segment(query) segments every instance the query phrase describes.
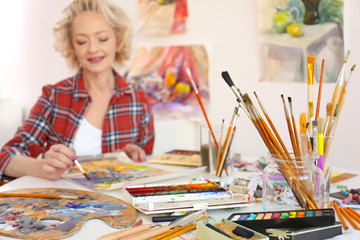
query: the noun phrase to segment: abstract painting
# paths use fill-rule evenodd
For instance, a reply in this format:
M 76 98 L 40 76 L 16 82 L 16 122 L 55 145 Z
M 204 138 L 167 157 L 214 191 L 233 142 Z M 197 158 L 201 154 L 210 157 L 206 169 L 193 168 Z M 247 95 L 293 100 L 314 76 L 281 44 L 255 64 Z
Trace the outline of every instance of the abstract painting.
M 187 0 L 139 0 L 138 7 L 139 5 L 139 27 L 138 31 L 142 33 L 151 34 L 166 34 L 181 33 L 186 31 L 186 18 L 188 17 L 187 4 Z
M 141 164 L 135 164 L 124 163 L 119 160 L 111 159 L 106 160 L 92 160 L 80 161 L 81 165 L 90 178 L 88 181 L 79 170 L 79 169 L 75 167 L 68 170 L 63 176 L 65 178 L 75 182 L 88 188 L 93 190 L 100 191 L 109 190 L 110 188 L 113 189 L 115 185 L 120 188 L 126 183 L 132 183 L 138 181 L 142 179 L 147 181 L 151 181 L 151 179 L 161 176 L 168 175 L 172 174 L 172 172 L 157 168 Z
M 127 81 L 144 90 L 147 94 L 152 105 L 153 112 L 159 117 L 168 118 L 185 118 L 202 117 L 198 102 L 196 98 L 195 91 L 187 74 L 185 69 L 190 68 L 193 79 L 205 106 L 207 105 L 209 100 L 208 77 L 208 57 L 204 46 L 200 45 L 191 45 L 187 46 L 163 46 L 155 47 L 149 50 L 143 47 L 139 48 L 136 53 L 129 71 L 126 77 Z
M 41 194 L 65 195 L 80 198 L 78 199 L 72 199 L 60 198 L 56 199 L 46 198 L 16 197 L 0 197 L 0 234 L 6 236 L 17 238 L 36 239 L 56 239 L 68 237 L 78 232 L 83 224 L 89 219 L 97 218 L 102 220 L 112 227 L 117 228 L 124 228 L 133 224 L 137 217 L 137 212 L 135 208 L 122 200 L 111 196 L 99 193 L 73 189 L 49 188 L 29 188 L 9 191 L 16 193 Z
M 323 82 L 335 82 L 344 61 L 343 15 L 343 0 L 258 0 L 258 17 L 261 81 L 276 82 L 307 82 L 307 56 L 311 56 L 315 57 L 315 80 L 319 81 L 322 59 L 325 59 L 324 75 Z

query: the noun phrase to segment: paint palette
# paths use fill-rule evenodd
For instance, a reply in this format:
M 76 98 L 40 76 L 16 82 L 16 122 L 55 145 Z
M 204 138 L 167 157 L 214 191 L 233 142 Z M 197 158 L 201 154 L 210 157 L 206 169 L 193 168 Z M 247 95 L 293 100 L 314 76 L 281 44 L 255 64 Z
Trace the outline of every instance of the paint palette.
M 133 224 L 137 217 L 137 212 L 134 207 L 123 201 L 114 197 L 99 193 L 87 191 L 71 189 L 49 188 L 35 188 L 31 189 L 21 189 L 6 192 L 41 194 L 48 194 L 74 196 L 83 199 L 70 199 L 60 198 L 56 199 L 42 198 L 18 197 L 0 197 L 0 235 L 19 238 L 32 239 L 56 239 L 68 237 L 79 231 L 86 220 L 97 218 L 102 220 L 112 227 L 117 228 L 124 228 Z
M 296 210 L 288 211 L 266 212 L 241 213 L 233 214 L 227 219 L 243 226 L 251 228 L 259 228 L 260 225 L 262 229 L 263 228 L 289 228 L 294 227 L 298 228 L 302 227 L 321 226 L 326 226 L 335 224 L 335 214 L 333 209 L 319 209 L 315 210 Z

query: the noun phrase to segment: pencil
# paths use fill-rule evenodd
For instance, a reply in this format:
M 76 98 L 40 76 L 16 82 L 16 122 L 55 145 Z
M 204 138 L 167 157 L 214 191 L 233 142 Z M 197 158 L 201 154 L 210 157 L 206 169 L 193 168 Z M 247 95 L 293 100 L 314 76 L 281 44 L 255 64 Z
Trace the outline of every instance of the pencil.
M 322 87 L 324 71 L 325 60 L 323 58 L 322 63 L 320 79 L 318 94 L 317 104 L 316 111 L 315 120 L 317 120 L 319 116 L 320 104 L 321 99 Z
M 342 215 L 336 202 L 333 202 L 334 208 L 341 222 L 344 229 L 345 230 L 347 230 L 349 228 L 347 224 L 344 219 L 343 215 Z
M 61 144 L 66 146 L 66 145 L 63 141 L 58 135 L 50 123 L 45 117 L 41 111 L 39 111 L 39 113 L 50 129 L 51 131 L 56 137 Z M 75 158 L 74 162 L 79 169 L 88 181 L 89 179 L 90 181 L 90 177 L 87 174 L 83 169 L 77 160 Z
M 37 198 L 42 198 L 59 199 L 85 199 L 85 197 L 76 196 L 64 195 L 46 194 L 39 194 L 21 193 L 14 193 L 4 192 L 0 192 L 0 197 L 20 197 Z
M 332 208 L 333 202 L 331 199 L 328 206 L 328 208 Z
M 340 211 L 351 224 L 356 230 L 360 230 L 360 228 L 349 215 L 348 215 L 346 210 L 340 207 L 340 209 L 339 207 Z
M 359 223 L 360 223 L 360 218 L 355 214 L 348 208 L 343 208 L 347 213 L 350 217 L 351 217 L 356 221 Z
M 351 207 L 347 207 L 348 211 L 349 210 L 355 215 L 359 218 L 360 218 L 360 213 L 359 213 L 352 208 Z

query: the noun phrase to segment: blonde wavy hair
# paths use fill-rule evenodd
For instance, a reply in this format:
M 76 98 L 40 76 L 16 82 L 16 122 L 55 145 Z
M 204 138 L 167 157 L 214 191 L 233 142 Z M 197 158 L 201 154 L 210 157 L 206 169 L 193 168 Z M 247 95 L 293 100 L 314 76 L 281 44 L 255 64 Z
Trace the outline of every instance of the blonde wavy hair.
M 80 64 L 77 59 L 73 49 L 72 41 L 71 26 L 73 19 L 77 16 L 86 11 L 93 11 L 103 15 L 108 22 L 114 29 L 117 41 L 119 47 L 115 56 L 114 64 L 120 67 L 130 56 L 133 34 L 131 23 L 124 10 L 115 5 L 110 3 L 106 0 L 75 0 L 63 10 L 64 18 L 58 22 L 53 29 L 55 40 L 54 46 L 57 51 L 61 53 L 66 60 L 70 68 L 80 69 Z

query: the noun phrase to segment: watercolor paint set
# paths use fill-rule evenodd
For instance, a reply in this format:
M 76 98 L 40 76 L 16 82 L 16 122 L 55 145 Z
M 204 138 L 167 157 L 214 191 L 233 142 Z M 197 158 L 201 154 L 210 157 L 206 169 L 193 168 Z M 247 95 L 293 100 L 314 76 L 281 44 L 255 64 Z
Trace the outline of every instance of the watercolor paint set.
M 201 181 L 199 182 L 193 182 L 181 184 L 175 184 L 161 185 L 157 184 L 141 185 L 125 186 L 124 188 L 131 197 L 131 201 L 134 206 L 138 204 L 145 203 L 178 202 L 196 200 L 224 199 L 229 199 L 233 197 L 231 193 L 214 182 L 208 181 Z
M 268 236 L 270 240 L 278 240 L 283 239 L 294 240 L 323 239 L 342 234 L 342 224 L 336 221 L 334 209 L 317 209 L 315 210 L 294 210 L 284 211 L 262 212 L 253 212 L 232 214 L 228 219 L 228 220 Z
M 229 220 L 250 228 L 254 227 L 258 228 L 260 224 L 264 228 L 284 228 L 299 227 L 326 226 L 330 225 L 335 224 L 335 213 L 333 209 L 317 209 L 315 210 L 296 210 L 284 211 L 262 212 L 255 212 L 239 213 L 233 214 L 227 219 Z
M 129 203 L 133 205 L 136 209 L 145 214 L 152 214 L 167 213 L 183 211 L 194 211 L 205 207 L 209 209 L 219 209 L 241 207 L 250 204 L 251 199 L 249 194 L 240 194 L 234 195 L 217 184 L 211 181 L 197 180 L 198 181 L 185 182 L 174 184 L 158 184 L 138 185 L 124 186 L 124 196 Z

